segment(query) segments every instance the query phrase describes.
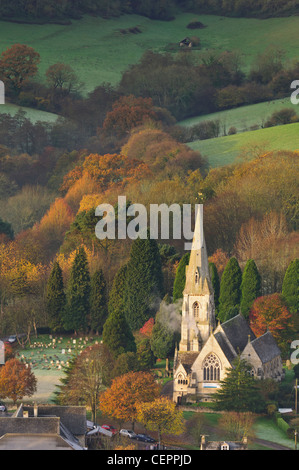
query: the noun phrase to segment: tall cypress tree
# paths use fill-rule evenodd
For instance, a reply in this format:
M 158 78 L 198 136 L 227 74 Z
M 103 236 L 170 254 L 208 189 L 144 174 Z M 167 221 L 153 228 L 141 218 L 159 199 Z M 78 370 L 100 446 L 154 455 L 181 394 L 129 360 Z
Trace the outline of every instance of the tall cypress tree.
M 241 301 L 240 308 L 242 313 L 245 318 L 248 318 L 251 307 L 255 299 L 261 295 L 261 277 L 257 268 L 256 264 L 254 260 L 251 259 L 247 261 L 244 269 L 242 277 L 241 290 Z
M 186 267 L 189 263 L 190 257 L 190 253 L 186 253 L 181 259 L 177 269 L 173 287 L 173 301 L 175 302 L 180 299 L 183 298 L 183 292 L 185 287 L 186 281 Z
M 299 259 L 294 259 L 289 265 L 286 271 L 283 282 L 282 291 L 282 295 L 289 308 L 291 313 L 295 313 L 299 312 Z
M 93 275 L 91 279 L 90 305 L 90 326 L 91 330 L 97 333 L 102 333 L 104 324 L 106 320 L 108 315 L 107 294 L 107 287 L 105 278 L 102 269 L 98 269 Z
M 136 345 L 134 337 L 126 319 L 124 312 L 122 308 L 117 308 L 114 312 L 110 313 L 104 325 L 103 332 L 103 342 L 108 348 L 112 355 L 116 358 L 122 354 L 129 352 L 136 352 Z
M 84 248 L 80 248 L 77 253 L 72 267 L 67 294 L 67 305 L 65 323 L 65 327 L 68 331 L 73 330 L 76 332 L 86 330 L 88 323 L 88 319 L 90 308 L 90 277 L 87 258 Z
M 119 269 L 114 278 L 112 287 L 109 293 L 109 297 L 108 310 L 109 314 L 121 307 L 124 311 L 125 305 L 124 297 L 125 295 L 126 281 L 127 269 L 127 265 L 123 265 Z
M 220 286 L 220 281 L 219 276 L 216 265 L 214 263 L 210 262 L 209 265 L 210 274 L 212 286 L 214 291 L 214 298 L 216 314 L 218 313 L 219 304 Z
M 49 326 L 53 332 L 59 331 L 63 331 L 63 321 L 65 313 L 66 302 L 66 298 L 64 290 L 63 278 L 62 271 L 58 262 L 55 262 L 54 264 L 47 283 L 46 300 L 46 308 L 48 315 L 48 322 Z
M 222 275 L 220 285 L 219 308 L 218 313 L 218 317 L 221 322 L 227 321 L 228 319 L 237 314 L 240 306 L 241 295 L 241 291 L 242 273 L 239 265 L 237 259 L 233 257 L 229 261 L 226 266 Z
M 125 316 L 132 331 L 139 329 L 144 325 L 147 320 L 155 315 L 159 300 L 160 302 L 164 295 L 163 277 L 161 260 L 157 242 L 149 238 L 145 239 L 138 239 L 133 242 L 130 257 L 128 264 L 126 276 L 126 285 L 124 298 L 125 300 Z

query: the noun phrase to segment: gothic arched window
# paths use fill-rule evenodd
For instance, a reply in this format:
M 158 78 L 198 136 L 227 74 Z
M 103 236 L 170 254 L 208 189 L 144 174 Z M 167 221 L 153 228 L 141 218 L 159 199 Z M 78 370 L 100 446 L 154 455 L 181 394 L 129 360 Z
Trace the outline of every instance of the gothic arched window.
M 197 302 L 196 301 L 193 305 L 193 314 L 195 319 L 198 319 L 199 317 L 199 303 Z
M 204 381 L 219 381 L 220 379 L 220 362 L 216 355 L 212 353 L 208 356 L 207 356 L 203 363 L 203 369 Z

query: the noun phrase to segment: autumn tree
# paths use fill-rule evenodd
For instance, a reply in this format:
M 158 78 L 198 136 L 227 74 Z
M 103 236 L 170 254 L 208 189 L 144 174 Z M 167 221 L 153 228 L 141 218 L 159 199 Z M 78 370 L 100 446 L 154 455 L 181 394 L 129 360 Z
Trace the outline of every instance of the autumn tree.
M 95 344 L 82 352 L 76 359 L 72 367 L 67 381 L 64 385 L 60 387 L 59 397 L 60 403 L 78 405 L 83 402 L 91 409 L 93 422 L 96 422 L 98 403 L 100 393 L 104 391 L 111 383 L 111 374 L 113 367 L 113 359 L 110 352 L 106 346 L 102 344 Z
M 61 93 L 63 92 L 69 94 L 75 91 L 78 87 L 78 79 L 74 70 L 70 65 L 61 63 L 57 63 L 50 66 L 46 72 L 46 78 L 51 88 Z
M 5 398 L 12 399 L 15 405 L 17 400 L 21 400 L 26 396 L 31 397 L 36 392 L 37 388 L 37 381 L 30 367 L 27 368 L 25 364 L 16 359 L 9 359 L 6 363 L 0 370 L 0 397 L 4 399 Z
M 40 55 L 32 48 L 26 45 L 19 44 L 15 44 L 1 54 L 0 61 L 0 75 L 14 93 L 19 94 L 22 88 L 28 81 L 31 78 L 37 73 L 40 60 Z
M 264 334 L 269 330 L 278 344 L 282 351 L 286 352 L 290 341 L 294 332 L 293 330 L 292 315 L 283 301 L 281 294 L 276 293 L 264 296 L 258 298 L 254 301 L 249 314 L 250 325 L 256 336 L 260 336 Z
M 105 132 L 115 134 L 122 137 L 132 129 L 139 126 L 148 120 L 157 120 L 157 116 L 154 109 L 152 99 L 150 98 L 141 98 L 131 95 L 122 97 L 114 103 L 112 111 L 108 112 L 105 120 L 103 124 L 103 128 Z
M 176 434 L 174 435 L 182 434 L 184 430 L 184 425 L 183 412 L 177 408 L 175 402 L 166 397 L 159 397 L 153 401 L 139 404 L 138 408 L 137 417 L 138 422 L 144 424 L 147 429 L 158 432 L 159 446 L 161 443 L 163 434 Z
M 245 437 L 252 437 L 253 433 L 253 426 L 255 422 L 255 415 L 250 412 L 242 412 L 230 411 L 221 415 L 219 422 L 219 427 L 225 431 L 228 435 L 230 440 L 237 441 L 241 441 Z
M 100 409 L 105 415 L 114 417 L 122 422 L 132 421 L 132 430 L 133 428 L 138 416 L 138 406 L 140 403 L 151 402 L 160 396 L 160 387 L 151 373 L 147 372 L 130 372 L 114 379 L 110 388 L 105 391 L 100 397 Z

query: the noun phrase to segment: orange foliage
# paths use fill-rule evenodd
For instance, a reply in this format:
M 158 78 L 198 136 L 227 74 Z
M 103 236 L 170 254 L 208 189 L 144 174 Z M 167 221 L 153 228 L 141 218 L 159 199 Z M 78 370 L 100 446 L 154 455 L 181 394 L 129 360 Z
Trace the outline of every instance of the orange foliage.
M 0 370 L 0 397 L 12 399 L 14 403 L 26 396 L 31 397 L 36 391 L 37 385 L 37 381 L 29 366 L 27 369 L 25 365 L 16 359 L 10 359 Z
M 110 133 L 124 135 L 132 129 L 137 127 L 149 120 L 156 120 L 158 119 L 153 107 L 153 103 L 151 98 L 138 98 L 132 95 L 123 97 L 114 103 L 112 111 L 107 113 L 103 126 L 104 131 Z
M 283 302 L 280 294 L 276 293 L 275 294 L 267 295 L 259 298 L 255 300 L 249 314 L 250 325 L 256 336 L 260 336 L 266 333 L 267 329 L 271 332 L 273 336 L 279 343 L 282 338 L 282 332 L 286 332 L 292 326 L 291 322 L 292 316 L 285 304 Z
M 140 403 L 152 401 L 160 395 L 160 386 L 157 384 L 153 375 L 147 372 L 130 372 L 114 379 L 110 388 L 105 391 L 100 397 L 100 410 L 105 414 L 121 420 L 135 422 L 137 417 L 137 408 Z

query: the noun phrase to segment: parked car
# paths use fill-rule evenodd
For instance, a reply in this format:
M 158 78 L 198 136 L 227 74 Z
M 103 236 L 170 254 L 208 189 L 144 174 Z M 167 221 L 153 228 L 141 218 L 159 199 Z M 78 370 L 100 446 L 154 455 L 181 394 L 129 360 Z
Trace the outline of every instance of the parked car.
M 127 437 L 131 439 L 135 439 L 136 437 L 136 433 L 134 431 L 125 429 L 121 429 L 119 433 L 122 435 Z
M 135 438 L 136 440 L 150 443 L 155 443 L 156 441 L 156 440 L 149 436 L 145 434 L 137 434 Z
M 12 344 L 16 342 L 17 338 L 15 335 L 11 335 L 10 337 L 9 335 L 8 341 L 11 345 Z
M 113 426 L 109 425 L 105 425 L 105 424 L 100 427 L 106 430 L 109 431 L 113 434 L 113 435 L 118 433 L 117 429 Z
M 7 410 L 6 406 L 1 402 L 0 403 L 0 412 L 6 412 Z

